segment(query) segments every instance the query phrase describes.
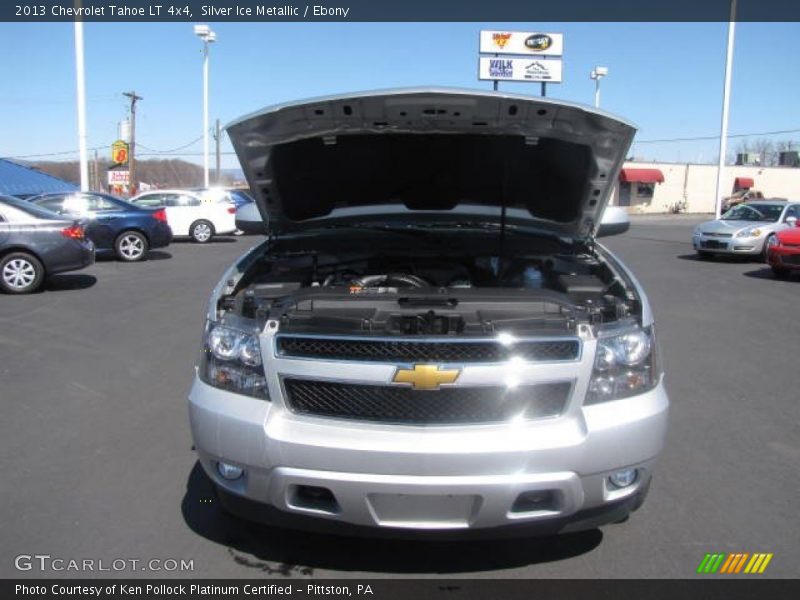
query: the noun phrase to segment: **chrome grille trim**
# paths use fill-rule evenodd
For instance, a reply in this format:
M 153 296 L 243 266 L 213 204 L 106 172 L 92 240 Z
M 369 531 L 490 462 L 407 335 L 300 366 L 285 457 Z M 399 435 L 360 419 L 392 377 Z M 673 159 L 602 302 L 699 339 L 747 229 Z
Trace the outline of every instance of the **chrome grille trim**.
M 408 364 L 426 362 L 445 364 L 489 364 L 502 363 L 514 358 L 536 363 L 578 361 L 581 357 L 582 344 L 580 339 L 574 336 L 523 338 L 516 339 L 511 343 L 504 343 L 497 338 L 452 337 L 379 337 L 357 336 L 331 336 L 300 334 L 277 334 L 275 344 L 276 357 L 288 359 L 324 360 L 371 363 Z

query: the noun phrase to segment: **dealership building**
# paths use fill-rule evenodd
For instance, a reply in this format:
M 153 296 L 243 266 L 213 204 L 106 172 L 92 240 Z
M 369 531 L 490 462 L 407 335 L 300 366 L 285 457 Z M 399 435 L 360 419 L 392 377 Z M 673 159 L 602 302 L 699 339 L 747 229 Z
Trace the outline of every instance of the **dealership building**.
M 635 161 L 625 163 L 620 173 L 618 182 L 612 198 L 612 204 L 625 207 L 630 214 L 679 212 L 698 213 L 713 213 L 715 209 L 716 182 L 718 169 L 716 165 Z M 727 196 L 738 190 L 751 189 L 761 191 L 765 198 L 780 198 L 800 200 L 800 168 L 783 166 L 769 167 L 737 165 L 725 167 L 722 185 L 723 194 Z

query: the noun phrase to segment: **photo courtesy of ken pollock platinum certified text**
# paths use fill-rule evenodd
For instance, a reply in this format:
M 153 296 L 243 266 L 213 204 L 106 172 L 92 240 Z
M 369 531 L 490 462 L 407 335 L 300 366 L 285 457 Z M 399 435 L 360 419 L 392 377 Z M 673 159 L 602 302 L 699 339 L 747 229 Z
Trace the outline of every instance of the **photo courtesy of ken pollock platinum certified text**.
M 259 585 L 248 584 L 242 585 L 158 584 L 134 585 L 130 584 L 92 585 L 73 585 L 63 584 L 37 585 L 15 584 L 15 596 L 43 596 L 49 593 L 55 596 L 90 596 L 99 597 L 103 595 L 170 596 L 199 595 L 209 596 L 226 595 L 266 596 L 271 595 L 291 595 L 296 592 L 308 595 L 329 595 L 344 596 L 359 595 L 374 595 L 371 585 L 359 584 L 355 586 L 345 585 L 322 585 L 313 583 L 294 588 L 290 585 L 265 584 Z

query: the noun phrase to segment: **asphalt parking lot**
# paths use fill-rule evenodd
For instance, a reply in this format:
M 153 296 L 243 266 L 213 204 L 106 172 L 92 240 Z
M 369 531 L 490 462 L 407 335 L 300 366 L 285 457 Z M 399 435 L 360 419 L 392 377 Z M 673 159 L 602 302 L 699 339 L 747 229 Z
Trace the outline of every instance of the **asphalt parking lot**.
M 800 332 L 800 278 L 778 281 L 763 264 L 730 260 L 696 261 L 689 241 L 696 217 L 637 217 L 628 233 L 605 242 L 630 266 L 646 288 L 654 309 L 672 403 L 670 432 L 648 501 L 628 522 L 585 533 L 555 538 L 458 543 L 388 542 L 300 534 L 244 523 L 221 514 L 195 462 L 185 404 L 199 345 L 207 295 L 223 270 L 258 238 L 231 238 L 204 246 L 177 242 L 140 265 L 103 261 L 83 271 L 55 277 L 44 292 L 25 297 L 0 296 L 0 395 L 2 399 L 0 473 L 3 483 L 0 577 L 88 576 L 92 573 L 16 571 L 13 558 L 20 554 L 46 554 L 62 558 L 193 559 L 192 573 L 124 571 L 103 576 L 314 577 L 691 577 L 706 552 L 774 552 L 766 577 L 797 577 L 800 558 L 796 505 L 800 487 L 800 387 L 797 379 Z

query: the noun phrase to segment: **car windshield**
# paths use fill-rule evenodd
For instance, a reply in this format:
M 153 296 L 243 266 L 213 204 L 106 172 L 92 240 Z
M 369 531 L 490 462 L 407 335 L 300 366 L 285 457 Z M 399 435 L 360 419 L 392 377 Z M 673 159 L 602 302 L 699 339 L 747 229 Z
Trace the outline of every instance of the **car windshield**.
M 63 220 L 63 217 L 56 213 L 26 201 L 11 197 L 3 196 L 0 200 L 0 202 L 13 207 L 30 215 L 36 218 L 52 220 Z
M 722 220 L 762 221 L 777 222 L 782 214 L 784 206 L 775 204 L 741 204 L 728 211 L 722 216 Z

